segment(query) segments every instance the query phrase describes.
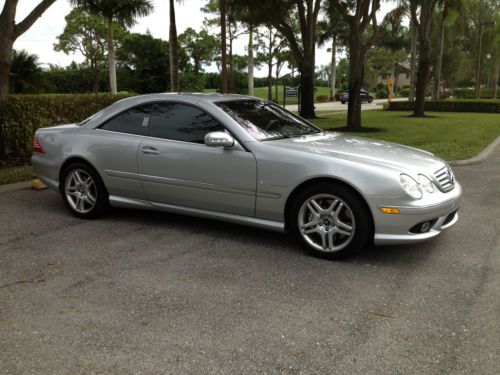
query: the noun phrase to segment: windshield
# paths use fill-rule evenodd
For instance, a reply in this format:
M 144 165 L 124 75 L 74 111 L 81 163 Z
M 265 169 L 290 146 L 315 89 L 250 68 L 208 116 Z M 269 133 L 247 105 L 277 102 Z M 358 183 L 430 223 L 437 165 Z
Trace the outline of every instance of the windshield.
M 294 115 L 280 107 L 274 104 L 268 102 L 256 100 L 239 100 L 235 101 L 221 102 L 215 103 L 235 120 L 249 133 L 255 138 L 259 140 L 268 140 L 293 137 L 308 134 L 321 132 L 322 131 L 299 117 Z

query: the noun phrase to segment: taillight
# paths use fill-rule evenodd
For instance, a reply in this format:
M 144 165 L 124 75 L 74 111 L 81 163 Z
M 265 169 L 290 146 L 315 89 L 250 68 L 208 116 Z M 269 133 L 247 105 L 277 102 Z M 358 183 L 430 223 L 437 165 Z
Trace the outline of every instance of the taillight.
M 34 136 L 33 141 L 33 150 L 35 153 L 44 154 L 44 151 L 39 142 L 36 136 Z

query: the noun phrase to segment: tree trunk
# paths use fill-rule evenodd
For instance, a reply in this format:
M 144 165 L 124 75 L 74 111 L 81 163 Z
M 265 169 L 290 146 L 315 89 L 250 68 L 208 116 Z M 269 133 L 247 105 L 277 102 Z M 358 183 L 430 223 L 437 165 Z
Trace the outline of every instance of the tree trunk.
M 179 84 L 178 54 L 177 48 L 178 46 L 176 25 L 175 6 L 175 0 L 169 0 L 169 4 L 170 10 L 169 14 L 170 18 L 169 37 L 169 43 L 170 65 L 170 92 L 179 92 L 180 89 Z
M 350 27 L 351 32 L 349 38 L 349 95 L 347 121 L 347 128 L 354 130 L 361 128 L 361 101 L 360 92 L 363 83 L 364 67 L 364 50 L 362 42 L 362 36 L 359 30 L 354 27 Z
M 3 8 L 0 14 L 0 160 L 4 160 L 6 156 L 6 143 L 5 136 L 6 122 L 5 113 L 8 97 L 12 52 L 14 41 L 28 30 L 36 21 L 56 0 L 43 0 L 37 4 L 23 20 L 17 23 L 15 23 L 18 0 L 5 0 Z
M 0 45 L 0 160 L 3 161 L 6 157 L 6 117 L 6 107 L 8 98 L 10 71 L 11 67 L 12 51 L 14 40 L 14 22 L 16 11 L 15 4 L 5 4 L 4 10 L 0 17 Z
M 425 117 L 425 93 L 428 81 L 430 69 L 429 46 L 424 42 L 425 46 L 421 45 L 418 63 L 418 67 L 416 87 L 415 103 L 413 115 L 415 117 Z
M 416 67 L 416 58 L 417 36 L 417 28 L 414 22 L 411 19 L 410 23 L 411 35 L 411 40 L 410 63 L 410 74 L 409 95 L 408 100 L 412 103 L 415 99 L 415 89 Z
M 500 66 L 500 59 L 498 51 L 495 57 L 495 69 L 493 77 L 493 86 L 492 97 L 493 99 L 497 99 L 498 85 L 499 76 Z
M 248 55 L 248 95 L 253 96 L 254 94 L 254 66 L 253 45 L 253 25 L 250 25 L 249 30 L 249 34 Z
M 331 80 L 330 85 L 331 83 L 330 94 L 330 99 L 331 101 L 335 101 L 336 88 L 335 89 L 336 83 L 336 49 L 337 51 L 336 43 L 336 39 L 337 38 L 333 37 L 331 50 L 331 74 L 330 76 Z
M 481 60 L 482 48 L 483 30 L 483 26 L 481 23 L 479 26 L 480 31 L 479 32 L 478 50 L 477 54 L 476 63 L 475 85 L 475 99 L 478 100 L 480 99 L 480 70 Z
M 226 0 L 220 0 L 219 7 L 220 5 L 220 16 L 221 38 L 221 82 L 221 90 L 222 94 L 227 94 L 228 90 L 227 91 L 228 85 L 227 66 L 226 31 Z
M 272 62 L 272 58 L 268 60 L 268 90 L 267 99 L 270 101 L 272 101 L 272 66 L 273 66 Z
M 444 49 L 445 26 L 445 22 L 448 14 L 448 9 L 445 5 L 441 21 L 440 30 L 438 37 L 438 48 L 435 67 L 434 70 L 434 78 L 432 96 L 432 100 L 440 100 L 441 94 L 441 87 L 440 83 L 441 81 L 442 65 Z
M 108 64 L 109 72 L 110 90 L 113 95 L 117 94 L 116 70 L 115 53 L 114 43 L 113 28 L 113 22 L 110 17 L 108 20 Z
M 228 80 L 229 92 L 234 94 L 235 90 L 235 86 L 233 58 L 233 37 L 231 31 L 231 27 L 228 28 L 229 32 L 229 46 L 228 63 L 229 69 Z

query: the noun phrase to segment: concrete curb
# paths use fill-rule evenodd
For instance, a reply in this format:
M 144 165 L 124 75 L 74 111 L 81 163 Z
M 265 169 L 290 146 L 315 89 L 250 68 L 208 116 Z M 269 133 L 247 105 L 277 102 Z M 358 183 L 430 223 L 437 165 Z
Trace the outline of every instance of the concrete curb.
M 486 160 L 500 143 L 500 136 L 496 136 L 498 137 L 492 142 L 482 151 L 476 156 L 474 158 L 462 160 L 456 160 L 450 161 L 448 162 L 450 166 L 465 166 L 478 164 Z
M 24 189 L 31 189 L 31 181 L 25 181 L 21 182 L 4 185 L 0 185 L 0 194 Z

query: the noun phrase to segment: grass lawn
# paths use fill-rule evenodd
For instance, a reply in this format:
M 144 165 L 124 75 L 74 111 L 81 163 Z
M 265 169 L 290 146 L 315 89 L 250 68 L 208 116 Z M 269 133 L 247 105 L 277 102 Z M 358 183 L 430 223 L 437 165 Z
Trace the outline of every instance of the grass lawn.
M 27 181 L 31 179 L 33 174 L 33 168 L 29 165 L 23 165 L 25 166 L 5 167 L 0 167 L 0 185 L 13 183 L 23 181 Z
M 466 113 L 432 112 L 426 114 L 433 117 L 423 118 L 408 118 L 409 112 L 395 112 L 374 110 L 362 112 L 362 122 L 364 127 L 376 127 L 384 130 L 383 132 L 373 133 L 355 133 L 357 135 L 369 138 L 389 141 L 403 144 L 427 150 L 446 160 L 454 160 L 467 159 L 475 156 L 480 152 L 500 134 L 500 114 Z M 318 111 L 319 119 L 310 121 L 323 129 L 342 127 L 346 126 L 346 113 L 323 115 Z
M 254 96 L 260 98 L 267 99 L 267 87 L 254 87 Z M 329 96 L 329 87 L 316 87 L 315 92 L 315 97 L 322 95 Z M 279 104 L 283 104 L 283 86 L 279 84 L 278 89 L 278 100 Z M 287 97 L 286 100 L 286 104 L 297 104 L 298 100 L 294 97 Z M 205 92 L 215 92 L 215 89 L 206 89 Z M 273 86 L 273 98 L 275 98 L 275 86 Z

